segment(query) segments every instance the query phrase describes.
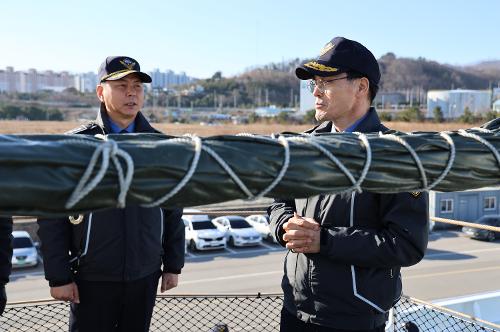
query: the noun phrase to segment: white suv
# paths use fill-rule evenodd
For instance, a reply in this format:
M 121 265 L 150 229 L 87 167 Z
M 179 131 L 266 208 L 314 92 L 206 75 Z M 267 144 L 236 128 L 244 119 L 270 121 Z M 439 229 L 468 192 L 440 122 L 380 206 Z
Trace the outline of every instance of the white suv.
M 226 239 L 223 232 L 222 232 L 212 223 L 207 215 L 190 215 L 186 214 L 182 216 L 185 226 L 185 238 L 187 244 L 192 251 L 199 250 L 224 249 L 226 248 Z
M 224 216 L 213 219 L 213 221 L 221 231 L 225 231 L 226 237 L 230 246 L 243 246 L 258 245 L 262 243 L 262 238 L 260 234 L 242 217 L 238 216 Z
M 270 230 L 269 221 L 269 217 L 266 215 L 251 215 L 245 218 L 245 220 L 251 224 L 261 235 L 263 239 L 273 242 L 277 242 L 274 238 Z
M 13 254 L 11 262 L 13 267 L 33 267 L 37 266 L 39 261 L 39 257 L 37 249 L 37 243 L 34 243 L 28 232 L 24 231 L 12 231 L 13 241 Z

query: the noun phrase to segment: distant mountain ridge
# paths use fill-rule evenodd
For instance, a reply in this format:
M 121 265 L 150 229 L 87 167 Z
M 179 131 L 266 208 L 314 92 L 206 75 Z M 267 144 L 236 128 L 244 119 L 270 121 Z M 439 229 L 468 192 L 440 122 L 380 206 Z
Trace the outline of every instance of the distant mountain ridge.
M 223 105 L 245 107 L 255 107 L 269 105 L 276 105 L 282 107 L 297 107 L 300 95 L 299 81 L 294 74 L 296 67 L 305 60 L 295 59 L 249 68 L 242 73 L 231 77 L 223 77 L 221 72 L 216 72 L 211 78 L 199 80 L 196 82 L 203 87 L 203 92 L 184 98 L 183 103 L 197 107 L 212 107 L 216 105 Z M 420 95 L 426 91 L 431 90 L 466 89 L 482 90 L 497 86 L 500 81 L 500 61 L 489 61 L 463 67 L 444 64 L 422 58 L 398 58 L 394 53 L 387 53 L 378 59 L 382 75 L 379 91 L 392 92 L 412 91 Z
M 392 53 L 388 53 L 379 59 L 382 74 L 381 89 L 384 91 L 390 91 L 408 89 L 420 87 L 424 90 L 445 89 L 489 89 L 492 85 L 496 86 L 500 80 L 500 61 L 488 61 L 465 67 L 454 66 L 440 63 L 422 58 L 398 58 Z
M 462 66 L 455 66 L 441 63 L 423 58 L 412 58 L 398 57 L 393 53 L 387 53 L 378 59 L 380 65 L 382 76 L 380 85 L 381 91 L 394 91 L 418 88 L 425 90 L 444 89 L 487 89 L 492 86 L 496 87 L 500 81 L 500 60 L 483 61 L 474 65 Z M 262 77 L 263 72 L 267 72 L 269 76 L 274 72 L 280 72 L 279 76 L 287 80 L 286 85 L 290 86 L 290 79 L 295 79 L 294 71 L 298 64 L 302 62 L 300 59 L 294 59 L 286 62 L 278 63 L 273 63 L 263 66 L 249 69 L 243 73 L 233 78 L 251 77 L 255 78 Z
M 465 71 L 469 71 L 473 73 L 478 73 L 481 75 L 485 75 L 486 77 L 490 77 L 493 79 L 498 78 L 500 75 L 500 60 L 490 60 L 486 61 L 483 61 L 478 63 L 474 65 L 465 66 L 463 67 Z

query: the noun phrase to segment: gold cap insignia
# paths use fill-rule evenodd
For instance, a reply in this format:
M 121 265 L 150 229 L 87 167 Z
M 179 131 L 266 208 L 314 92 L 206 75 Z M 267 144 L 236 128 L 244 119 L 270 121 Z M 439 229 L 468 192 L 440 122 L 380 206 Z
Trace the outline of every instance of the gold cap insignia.
M 121 64 L 130 70 L 134 70 L 133 69 L 136 64 L 136 63 L 131 60 L 127 58 L 126 58 L 122 60 L 120 60 L 120 62 Z
M 324 46 L 320 52 L 320 56 L 322 56 L 329 51 L 334 48 L 334 45 L 330 42 L 328 43 Z
M 306 67 L 316 70 L 326 72 L 334 72 L 338 71 L 338 68 L 330 67 L 319 63 L 315 61 L 312 61 L 305 64 L 303 65 Z
M 418 198 L 420 196 L 421 192 L 415 191 L 417 192 L 411 192 L 411 195 L 415 197 L 416 198 Z

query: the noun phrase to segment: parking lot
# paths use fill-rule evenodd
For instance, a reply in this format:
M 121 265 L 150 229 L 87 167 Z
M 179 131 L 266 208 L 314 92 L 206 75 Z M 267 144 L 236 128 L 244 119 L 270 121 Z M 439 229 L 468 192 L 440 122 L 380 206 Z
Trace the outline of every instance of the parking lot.
M 186 261 L 193 259 L 200 259 L 204 258 L 224 256 L 236 255 L 248 255 L 252 253 L 266 252 L 273 251 L 284 251 L 284 248 L 277 244 L 267 240 L 262 240 L 259 245 L 240 247 L 236 247 L 228 246 L 224 249 L 219 249 L 202 251 L 194 250 L 188 248 L 186 254 Z
M 498 291 L 500 276 L 500 239 L 492 242 L 474 240 L 457 231 L 438 231 L 431 234 L 428 248 L 425 258 L 417 265 L 402 270 L 405 294 L 425 300 L 434 300 L 494 291 Z M 263 241 L 261 245 L 250 247 L 235 248 L 229 247 L 223 250 L 187 252 L 185 267 L 180 277 L 180 285 L 169 293 L 174 294 L 220 294 L 281 292 L 280 284 L 285 250 L 274 243 Z M 7 286 L 9 301 L 18 301 L 50 298 L 48 284 L 44 279 L 42 265 L 35 268 L 14 269 L 10 282 Z

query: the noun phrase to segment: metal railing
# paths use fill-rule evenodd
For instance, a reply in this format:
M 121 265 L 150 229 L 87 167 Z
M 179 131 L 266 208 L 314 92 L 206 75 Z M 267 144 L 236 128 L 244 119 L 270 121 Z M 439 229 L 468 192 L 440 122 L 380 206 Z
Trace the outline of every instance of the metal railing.
M 211 209 L 205 209 L 198 212 L 185 212 L 186 215 L 209 215 L 213 216 L 234 215 L 246 216 L 256 214 L 268 214 L 264 207 L 257 206 L 255 210 L 248 210 L 243 207 L 236 209 L 215 210 Z M 442 223 L 459 226 L 463 226 L 480 229 L 487 230 L 500 233 L 500 227 L 491 226 L 468 222 L 444 218 L 436 217 L 430 217 L 431 221 Z M 23 223 L 35 221 L 35 217 L 23 216 L 13 216 L 15 223 Z M 259 208 L 264 208 L 260 211 Z
M 183 295 L 158 296 L 151 324 L 151 331 L 209 331 L 218 325 L 228 327 L 229 331 L 279 331 L 279 320 L 283 299 L 282 294 L 256 295 Z M 413 298 L 404 296 L 390 312 L 387 330 L 391 332 L 408 331 L 430 332 L 437 331 L 449 332 L 456 331 L 500 331 L 500 326 Z M 48 300 L 11 303 L 0 320 L 0 332 L 27 331 L 62 331 L 67 330 L 69 307 L 67 303 L 56 301 Z M 205 210 L 188 214 L 207 214 L 212 216 L 227 215 L 240 215 L 263 214 L 267 212 L 257 209 L 253 211 L 236 209 L 214 210 Z M 441 218 L 431 217 L 433 221 L 462 226 L 466 226 L 500 232 L 500 228 Z M 32 217 L 15 217 L 16 221 L 21 222 Z
M 500 331 L 500 326 L 496 324 L 489 322 L 458 312 L 420 300 L 403 295 L 401 299 L 391 311 L 388 324 L 386 331 L 391 332 L 407 331 L 410 332 L 449 332 Z
M 216 326 L 226 326 L 230 332 L 239 331 L 279 331 L 280 313 L 283 301 L 282 294 L 256 294 L 252 295 L 180 295 L 158 296 L 152 319 L 150 331 L 170 331 L 203 332 L 214 331 Z M 467 331 L 500 331 L 500 326 L 475 319 L 471 317 L 409 297 L 403 296 L 396 306 L 390 311 L 387 332 L 411 331 L 428 332 L 440 331 L 444 332 Z M 8 306 L 4 314 L 0 319 L 0 332 L 27 331 L 36 331 L 43 332 L 67 330 L 69 311 L 69 304 L 57 301 L 19 302 Z M 412 324 L 413 330 L 407 329 Z

